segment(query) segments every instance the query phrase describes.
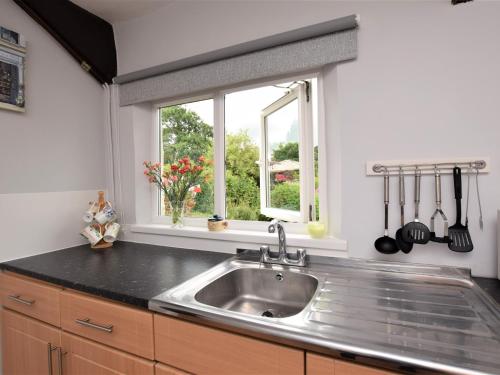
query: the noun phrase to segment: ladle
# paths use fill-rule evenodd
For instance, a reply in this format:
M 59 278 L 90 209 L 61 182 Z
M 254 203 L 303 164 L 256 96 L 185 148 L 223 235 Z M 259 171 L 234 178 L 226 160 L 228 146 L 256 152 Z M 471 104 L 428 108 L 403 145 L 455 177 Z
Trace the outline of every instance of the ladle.
M 388 230 L 388 219 L 389 197 L 389 174 L 386 168 L 384 175 L 384 196 L 385 226 L 384 235 L 380 237 L 375 241 L 374 245 L 377 251 L 386 254 L 393 254 L 398 252 L 399 250 L 395 239 L 389 237 Z

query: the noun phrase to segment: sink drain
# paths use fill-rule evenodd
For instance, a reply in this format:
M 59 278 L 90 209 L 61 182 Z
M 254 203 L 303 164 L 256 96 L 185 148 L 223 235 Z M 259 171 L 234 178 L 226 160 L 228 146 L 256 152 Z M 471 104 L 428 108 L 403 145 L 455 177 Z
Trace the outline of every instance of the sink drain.
M 261 315 L 265 317 L 274 317 L 274 313 L 270 310 L 265 310 Z

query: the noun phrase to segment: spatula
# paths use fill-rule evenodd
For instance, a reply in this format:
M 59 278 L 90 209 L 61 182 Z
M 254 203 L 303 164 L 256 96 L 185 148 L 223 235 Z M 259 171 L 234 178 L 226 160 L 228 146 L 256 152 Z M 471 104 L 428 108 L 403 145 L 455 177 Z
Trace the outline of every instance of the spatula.
M 456 252 L 469 252 L 473 250 L 473 245 L 469 231 L 467 225 L 462 225 L 461 220 L 461 205 L 462 193 L 461 170 L 458 166 L 453 169 L 454 190 L 456 203 L 456 222 L 453 226 L 449 227 L 449 234 L 451 241 L 448 245 L 449 249 Z

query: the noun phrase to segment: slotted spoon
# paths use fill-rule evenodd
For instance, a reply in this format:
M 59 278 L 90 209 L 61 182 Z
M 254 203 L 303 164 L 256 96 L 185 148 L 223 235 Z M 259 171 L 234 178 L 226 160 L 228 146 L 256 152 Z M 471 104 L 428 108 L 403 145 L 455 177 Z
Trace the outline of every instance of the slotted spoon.
M 419 217 L 420 191 L 421 170 L 417 168 L 415 172 L 415 216 L 414 221 L 406 224 L 403 228 L 402 233 L 402 237 L 404 241 L 413 243 L 422 244 L 426 244 L 430 239 L 430 232 L 428 227 L 424 224 L 420 222 Z

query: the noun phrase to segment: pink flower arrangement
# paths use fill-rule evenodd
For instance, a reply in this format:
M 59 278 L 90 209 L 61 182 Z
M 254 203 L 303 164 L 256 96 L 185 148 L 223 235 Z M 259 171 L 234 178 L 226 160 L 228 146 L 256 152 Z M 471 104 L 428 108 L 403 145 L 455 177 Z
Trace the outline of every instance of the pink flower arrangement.
M 196 161 L 192 161 L 187 155 L 177 161 L 177 163 L 163 165 L 159 163 L 152 163 L 150 160 L 143 163 L 146 168 L 144 173 L 150 183 L 157 185 L 165 194 L 167 198 L 170 202 L 182 202 L 190 198 L 189 193 L 193 194 L 201 193 L 200 182 L 210 177 L 204 173 L 205 169 L 204 166 L 209 163 L 204 156 L 200 156 Z

